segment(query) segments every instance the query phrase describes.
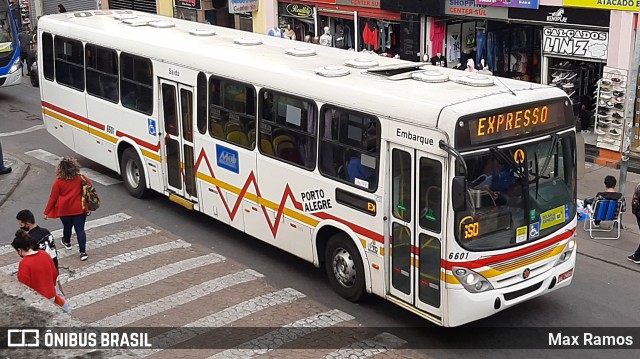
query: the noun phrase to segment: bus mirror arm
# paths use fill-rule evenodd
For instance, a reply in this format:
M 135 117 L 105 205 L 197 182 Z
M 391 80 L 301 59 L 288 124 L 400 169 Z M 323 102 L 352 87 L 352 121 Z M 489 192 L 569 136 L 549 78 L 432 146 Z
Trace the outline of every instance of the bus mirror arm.
M 452 190 L 451 188 L 453 210 L 457 212 L 466 210 L 466 203 L 467 183 L 466 179 L 467 175 L 467 170 L 466 163 L 464 159 L 459 152 L 441 140 L 439 143 L 440 148 L 445 151 L 458 160 L 458 162 L 462 165 L 463 169 L 462 175 L 458 175 L 454 176 L 452 183 Z

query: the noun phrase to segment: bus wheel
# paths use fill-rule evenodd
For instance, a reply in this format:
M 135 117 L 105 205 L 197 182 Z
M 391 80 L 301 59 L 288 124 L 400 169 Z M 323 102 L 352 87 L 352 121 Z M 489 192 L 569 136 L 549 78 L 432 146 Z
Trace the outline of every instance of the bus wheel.
M 124 152 L 120 161 L 121 171 L 121 175 L 125 186 L 131 195 L 137 198 L 141 198 L 145 196 L 146 190 L 146 181 L 143 166 L 136 152 L 133 148 L 127 148 Z
M 355 302 L 359 300 L 363 295 L 365 291 L 365 282 L 363 264 L 362 260 L 356 247 L 353 242 L 341 234 L 335 234 L 328 241 L 325 251 L 325 269 L 331 285 L 336 292 L 346 299 Z

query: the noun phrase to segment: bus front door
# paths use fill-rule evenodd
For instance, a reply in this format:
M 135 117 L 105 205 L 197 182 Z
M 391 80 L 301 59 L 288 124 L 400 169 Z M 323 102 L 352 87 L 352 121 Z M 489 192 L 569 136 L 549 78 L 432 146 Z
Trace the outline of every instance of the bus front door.
M 194 158 L 193 129 L 194 125 L 193 118 L 194 99 L 192 87 L 161 79 L 160 86 L 162 104 L 160 114 L 160 125 L 164 132 L 164 165 L 165 181 L 170 192 L 193 202 L 197 202 L 197 197 L 194 167 L 195 163 Z
M 442 321 L 442 308 L 443 284 L 441 278 L 442 239 L 443 225 L 442 193 L 446 190 L 443 186 L 444 170 L 443 171 L 444 158 L 399 145 L 390 144 L 390 156 L 391 160 L 389 185 L 391 186 L 389 215 L 390 220 L 389 239 L 388 243 L 390 268 L 389 274 L 390 294 L 399 299 L 429 314 L 439 321 Z

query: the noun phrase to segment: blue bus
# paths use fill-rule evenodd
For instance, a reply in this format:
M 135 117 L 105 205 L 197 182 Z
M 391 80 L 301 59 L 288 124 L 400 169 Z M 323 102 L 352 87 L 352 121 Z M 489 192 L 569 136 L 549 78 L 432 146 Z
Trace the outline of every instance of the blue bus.
M 18 30 L 10 10 L 8 0 L 0 0 L 0 87 L 15 85 L 21 83 L 21 75 L 20 71 L 21 66 L 19 45 L 18 38 Z

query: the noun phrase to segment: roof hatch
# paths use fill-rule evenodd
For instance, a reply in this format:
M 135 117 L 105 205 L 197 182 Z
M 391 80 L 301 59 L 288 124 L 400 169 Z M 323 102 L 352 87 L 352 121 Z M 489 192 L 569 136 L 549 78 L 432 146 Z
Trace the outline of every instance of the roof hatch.
M 315 69 L 314 71 L 316 74 L 325 77 L 340 77 L 345 76 L 350 74 L 350 70 L 347 68 L 343 66 L 326 66 Z
M 212 36 L 216 34 L 214 30 L 213 29 L 209 29 L 197 28 L 199 29 L 195 29 L 189 30 L 189 34 L 196 36 Z
M 445 82 L 449 80 L 449 76 L 439 71 L 434 69 L 424 71 L 420 72 L 415 72 L 410 75 L 415 80 L 421 81 L 429 83 L 440 83 Z
M 241 38 L 236 38 L 233 40 L 235 44 L 246 46 L 251 46 L 260 45 L 262 44 L 262 40 L 258 38 L 254 37 L 239 37 Z
M 385 77 L 391 80 L 398 80 L 410 78 L 410 73 L 418 71 L 423 70 L 423 67 L 429 65 L 428 63 L 418 62 L 419 63 L 398 64 L 383 66 L 379 66 L 372 69 L 367 70 L 366 73 L 379 76 Z
M 349 59 L 345 61 L 345 65 L 349 66 L 350 67 L 361 69 L 366 69 L 378 66 L 379 62 L 372 59 L 362 58 L 356 58 L 352 59 Z
M 312 48 L 308 47 L 293 47 L 295 48 L 291 48 L 285 49 L 285 53 L 292 56 L 301 57 L 312 56 L 316 55 L 316 50 Z

